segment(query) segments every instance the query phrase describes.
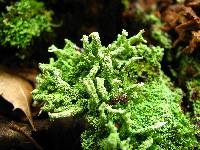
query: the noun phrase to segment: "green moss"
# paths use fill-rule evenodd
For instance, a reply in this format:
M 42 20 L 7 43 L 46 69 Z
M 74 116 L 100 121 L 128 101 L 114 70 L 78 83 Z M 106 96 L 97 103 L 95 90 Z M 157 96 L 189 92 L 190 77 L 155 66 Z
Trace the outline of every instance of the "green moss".
M 38 84 L 37 88 L 33 92 L 33 96 L 36 102 L 44 102 L 43 110 L 48 112 L 51 118 L 72 116 L 77 117 L 82 117 L 86 119 L 88 123 L 88 127 L 82 134 L 82 145 L 83 149 L 139 149 L 193 149 L 197 143 L 195 136 L 195 128 L 181 111 L 179 104 L 182 97 L 182 93 L 179 89 L 175 89 L 166 76 L 162 73 L 160 64 L 163 54 L 163 49 L 159 47 L 148 47 L 142 36 L 143 31 L 140 31 L 135 37 L 127 38 L 128 33 L 123 30 L 122 35 L 118 35 L 118 39 L 106 47 L 102 46 L 98 33 L 93 33 L 82 38 L 84 51 L 82 53 L 76 50 L 77 46 L 68 40 L 65 40 L 66 44 L 62 50 L 52 45 L 49 50 L 57 55 L 57 60 L 51 59 L 49 64 L 39 64 L 42 72 L 37 78 Z
M 126 11 L 130 10 L 129 9 L 130 1 L 128 0 L 121 0 L 122 5 L 123 4 L 125 12 Z
M 149 28 L 150 33 L 150 37 L 154 40 L 162 47 L 167 48 L 165 49 L 170 49 L 172 45 L 172 42 L 169 36 L 166 32 L 162 31 L 161 26 L 162 28 L 163 24 L 160 19 L 161 18 L 159 18 L 153 14 L 153 11 L 149 13 L 146 13 L 141 10 L 142 11 L 138 11 L 137 17 L 140 18 L 144 25 L 148 25 L 149 26 L 150 24 L 150 30 Z
M 44 5 L 43 2 L 38 2 L 35 0 L 21 0 L 9 6 L 7 6 L 7 12 L 2 13 L 0 20 L 1 24 L 0 25 L 0 41 L 2 45 L 9 45 L 14 46 L 20 48 L 25 48 L 30 45 L 33 40 L 34 37 L 39 37 L 42 31 L 43 32 L 50 32 L 51 30 L 51 24 L 50 26 L 51 16 L 52 12 L 44 9 Z
M 200 119 L 200 80 L 198 79 L 193 79 L 192 81 L 188 81 L 187 83 L 187 87 L 189 92 L 189 99 L 191 103 L 192 101 L 193 107 L 194 118 L 198 120 Z
M 171 58 L 171 60 L 170 59 L 170 58 L 167 60 L 171 61 L 177 60 L 178 63 L 177 64 L 178 68 L 177 66 L 174 70 L 175 72 L 174 76 L 177 78 L 181 78 L 182 81 L 180 82 L 185 82 L 190 80 L 192 79 L 196 79 L 200 78 L 200 64 L 199 66 L 200 62 L 198 56 L 198 54 L 196 58 L 195 57 L 188 54 L 186 54 L 182 52 L 182 49 L 177 49 L 177 53 L 176 56 Z
M 159 26 L 153 26 L 150 31 L 151 37 L 155 40 L 162 46 L 167 49 L 170 49 L 172 45 L 172 42 L 169 36 L 166 32 L 162 31 Z
M 149 30 L 149 38 L 155 43 L 166 49 L 170 49 L 172 45 L 172 42 L 169 35 L 165 32 L 163 31 L 161 27 L 164 25 L 159 17 L 155 15 L 156 9 L 157 6 L 155 4 L 148 7 L 150 8 L 146 10 L 140 6 L 140 2 L 138 1 L 134 2 L 135 4 L 135 8 L 130 0 L 122 0 L 122 4 L 123 4 L 125 8 L 124 12 L 129 11 L 131 12 L 129 13 L 133 13 L 134 21 L 138 23 L 136 24 L 139 24 L 139 28 L 143 27 L 144 29 L 145 27 L 148 32 Z M 133 7 L 131 11 L 131 8 L 132 7 Z

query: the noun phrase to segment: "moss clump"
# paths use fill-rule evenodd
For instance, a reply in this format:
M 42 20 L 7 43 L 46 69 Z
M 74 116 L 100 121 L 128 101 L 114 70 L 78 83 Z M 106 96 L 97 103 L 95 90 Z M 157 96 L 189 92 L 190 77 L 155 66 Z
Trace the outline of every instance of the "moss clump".
M 192 119 L 192 120 L 196 120 L 197 123 L 200 118 L 200 64 L 199 66 L 200 62 L 198 56 L 198 54 L 194 55 L 190 55 L 182 52 L 180 51 L 184 49 L 182 48 L 178 48 L 175 56 L 171 57 L 169 57 L 173 55 L 169 53 L 168 56 L 168 61 L 172 64 L 170 64 L 172 76 L 175 80 L 176 78 L 177 85 L 183 88 L 185 93 L 184 102 L 183 104 L 185 105 L 185 111 L 187 111 L 189 112 Z M 174 63 L 175 61 L 176 63 L 176 64 Z M 178 64 L 177 62 L 178 60 Z
M 155 11 L 155 10 L 148 13 L 143 10 L 143 9 L 138 6 L 136 10 L 138 11 L 136 11 L 137 17 L 137 19 L 140 19 L 144 25 L 145 26 L 149 26 L 150 28 L 148 29 L 150 33 L 150 38 L 151 38 L 157 42 L 160 46 L 166 48 L 166 49 L 170 49 L 172 45 L 172 43 L 170 37 L 166 32 L 162 31 L 161 26 L 162 28 L 163 24 L 160 19 L 159 17 L 155 16 L 153 12 Z
M 195 120 L 199 120 L 200 118 L 200 81 L 199 79 L 195 79 L 191 81 L 189 81 L 187 82 L 187 86 L 189 93 L 189 99 L 191 103 L 192 101 L 193 107 L 193 113 Z
M 136 22 L 136 25 L 137 23 L 140 29 L 142 27 L 150 33 L 146 34 L 149 39 L 149 41 L 155 44 L 155 43 L 159 45 L 164 48 L 169 49 L 172 47 L 172 42 L 169 35 L 161 29 L 164 25 L 159 16 L 155 14 L 158 12 L 159 7 L 156 1 L 141 1 L 143 0 L 133 1 L 135 2 L 128 0 L 121 0 L 121 1 L 124 6 L 124 11 L 125 15 L 126 13 L 133 18 L 133 22 Z
M 44 9 L 44 5 L 43 2 L 38 2 L 35 0 L 20 0 L 20 1 L 13 4 L 14 5 L 8 6 L 7 6 L 6 10 L 8 11 L 1 14 L 0 20 L 1 24 L 0 25 L 0 41 L 2 45 L 9 45 L 20 48 L 25 48 L 30 45 L 34 37 L 39 37 L 42 31 L 43 32 L 47 32 L 51 31 L 51 24 L 50 26 L 51 16 L 52 12 Z
M 33 96 L 36 102 L 44 102 L 43 110 L 49 112 L 49 116 L 53 118 L 71 116 L 85 118 L 88 124 L 87 128 L 82 134 L 82 147 L 85 149 L 164 149 L 180 149 L 184 148 L 193 149 L 197 144 L 195 136 L 195 128 L 181 111 L 179 104 L 182 97 L 181 91 L 174 88 L 167 77 L 162 73 L 160 63 L 163 53 L 163 49 L 159 47 L 148 47 L 142 36 L 143 31 L 139 32 L 135 37 L 127 38 L 128 33 L 123 31 L 114 42 L 106 47 L 102 46 L 98 33 L 93 33 L 89 36 L 83 36 L 83 53 L 77 51 L 77 46 L 68 40 L 65 40 L 66 44 L 62 51 L 54 46 L 50 47 L 49 51 L 56 53 L 58 60 L 51 59 L 49 64 L 39 64 L 42 72 L 37 78 L 38 84 L 37 88 L 33 92 Z

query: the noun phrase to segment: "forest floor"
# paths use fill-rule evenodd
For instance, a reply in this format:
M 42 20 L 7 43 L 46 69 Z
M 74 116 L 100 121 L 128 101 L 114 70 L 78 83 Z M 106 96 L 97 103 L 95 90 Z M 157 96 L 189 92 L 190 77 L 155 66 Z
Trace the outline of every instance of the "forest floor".
M 81 42 L 80 40 L 84 34 L 88 35 L 90 33 L 96 31 L 100 34 L 102 45 L 107 45 L 116 38 L 118 33 L 121 33 L 122 29 L 126 29 L 129 33 L 129 35 L 135 35 L 140 29 L 144 28 L 145 30 L 146 37 L 149 38 L 149 25 L 145 25 L 134 19 L 136 19 L 134 15 L 131 11 L 135 6 L 135 1 L 130 6 L 130 10 L 125 12 L 123 4 L 118 0 L 106 1 L 83 1 L 79 0 L 75 1 L 71 0 L 66 1 L 62 0 L 58 2 L 43 0 L 47 4 L 47 8 L 53 10 L 54 14 L 53 17 L 54 23 L 58 26 L 53 29 L 53 33 L 45 40 L 35 40 L 37 44 L 30 47 L 31 51 L 23 60 L 14 54 L 17 49 L 12 47 L 5 47 L 1 46 L 0 49 L 3 49 L 0 56 L 0 123 L 0 149 L 10 149 L 15 150 L 30 149 L 50 149 L 55 150 L 68 149 L 74 150 L 81 149 L 81 142 L 80 133 L 84 130 L 85 126 L 84 120 L 77 120 L 73 118 L 64 118 L 53 121 L 50 121 L 47 114 L 43 112 L 39 115 L 40 111 L 39 108 L 32 107 L 32 101 L 31 92 L 36 86 L 36 77 L 40 72 L 38 65 L 40 63 L 48 63 L 50 57 L 55 57 L 54 55 L 48 53 L 48 47 L 53 44 L 60 48 L 64 47 L 64 40 L 66 37 L 81 47 Z M 184 90 L 183 82 L 178 80 L 185 80 L 185 78 L 175 78 L 170 70 L 170 66 L 176 68 L 176 61 L 168 62 L 166 52 L 162 62 L 162 69 L 172 80 L 175 84 Z M 183 43 L 187 43 L 190 47 L 190 51 L 194 47 L 193 51 L 197 48 L 197 44 L 200 40 L 193 39 L 193 43 L 181 39 L 188 37 L 181 32 L 186 32 L 185 28 L 180 28 L 176 34 L 176 30 L 168 31 L 174 35 L 172 41 L 178 42 L 176 38 Z M 175 7 L 174 2 L 168 1 L 159 6 L 155 12 L 158 16 L 163 15 L 161 10 L 171 6 Z M 192 112 L 193 110 L 191 102 L 183 99 L 182 106 L 183 112 Z M 198 10 L 200 6 L 198 2 L 191 4 L 191 7 Z M 148 1 L 143 6 L 147 11 L 149 3 L 155 3 L 155 1 Z M 167 15 L 171 15 L 171 18 L 179 16 L 169 10 Z M 165 17 L 164 21 L 168 22 L 170 18 Z M 153 45 L 156 41 L 149 40 Z M 185 24 L 186 28 L 190 25 Z

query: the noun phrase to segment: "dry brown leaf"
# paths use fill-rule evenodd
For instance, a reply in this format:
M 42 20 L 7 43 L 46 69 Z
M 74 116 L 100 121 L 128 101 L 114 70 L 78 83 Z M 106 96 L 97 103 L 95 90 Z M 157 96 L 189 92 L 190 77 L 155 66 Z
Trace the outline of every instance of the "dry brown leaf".
M 39 69 L 35 68 L 30 68 L 32 69 L 28 68 L 22 68 L 24 69 L 20 69 L 20 70 L 16 72 L 16 74 L 27 80 L 32 82 L 35 87 L 36 84 L 36 77 L 39 72 Z
M 182 45 L 182 47 L 184 43 L 185 48 L 182 50 L 187 53 L 193 53 L 196 49 L 197 51 L 200 44 L 199 36 L 200 38 L 200 17 L 197 15 L 198 13 L 197 9 L 198 10 L 200 6 L 199 3 L 200 5 L 199 1 L 197 4 L 197 0 L 194 0 L 190 1 L 186 1 L 186 5 L 182 4 L 170 5 L 162 14 L 162 22 L 163 20 L 166 24 L 166 29 L 170 30 L 174 30 L 178 34 L 178 38 L 173 42 L 173 48 L 178 47 L 176 46 Z M 194 9 L 191 7 L 188 6 L 193 5 Z
M 187 0 L 186 2 L 186 6 L 193 7 L 200 7 L 200 0 Z
M 14 110 L 18 108 L 22 110 L 24 112 L 30 123 L 33 128 L 34 129 L 35 129 L 33 124 L 31 112 L 30 106 L 32 102 L 32 98 L 31 93 L 33 89 L 32 85 L 27 81 L 19 76 L 5 72 L 4 70 L 0 70 L 0 94 L 3 98 L 9 102 L 14 106 Z
M 190 53 L 192 53 L 199 45 L 200 47 L 200 30 L 195 32 L 194 30 L 192 33 L 192 39 L 189 44 L 189 46 L 188 46 L 183 50 Z

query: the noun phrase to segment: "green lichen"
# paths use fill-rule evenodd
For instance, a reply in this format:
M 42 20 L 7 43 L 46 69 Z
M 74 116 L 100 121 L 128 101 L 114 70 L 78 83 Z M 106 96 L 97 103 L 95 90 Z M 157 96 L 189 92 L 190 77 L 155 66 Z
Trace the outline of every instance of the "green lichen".
M 121 149 L 125 150 L 132 149 L 192 149 L 198 145 L 195 136 L 195 128 L 184 115 L 181 110 L 179 104 L 182 98 L 182 94 L 181 90 L 174 88 L 169 79 L 162 73 L 160 62 L 163 55 L 163 49 L 159 47 L 147 46 L 146 41 L 142 36 L 143 30 L 131 38 L 127 38 L 128 34 L 124 29 L 122 34 L 118 36 L 117 40 L 107 46 L 102 46 L 98 33 L 93 33 L 88 36 L 83 36 L 83 52 L 77 51 L 77 46 L 68 40 L 65 40 L 66 44 L 63 49 L 59 49 L 54 46 L 50 47 L 49 51 L 54 52 L 57 56 L 57 60 L 51 59 L 49 64 L 40 64 L 40 68 L 42 72 L 37 78 L 38 84 L 37 88 L 33 92 L 33 96 L 36 102 L 40 102 L 44 103 L 42 110 L 48 112 L 51 118 L 68 117 L 66 116 L 82 117 L 86 119 L 88 126 L 81 136 L 83 149 L 103 149 L 108 150 Z
M 45 10 L 43 2 L 39 2 L 35 0 L 21 0 L 11 5 L 6 7 L 7 12 L 3 12 L 0 17 L 0 43 L 3 45 L 8 45 L 13 46 L 19 48 L 25 48 L 30 45 L 33 40 L 33 38 L 38 37 L 40 36 L 42 32 L 50 32 L 51 30 L 51 23 L 50 25 L 52 11 L 49 11 Z

